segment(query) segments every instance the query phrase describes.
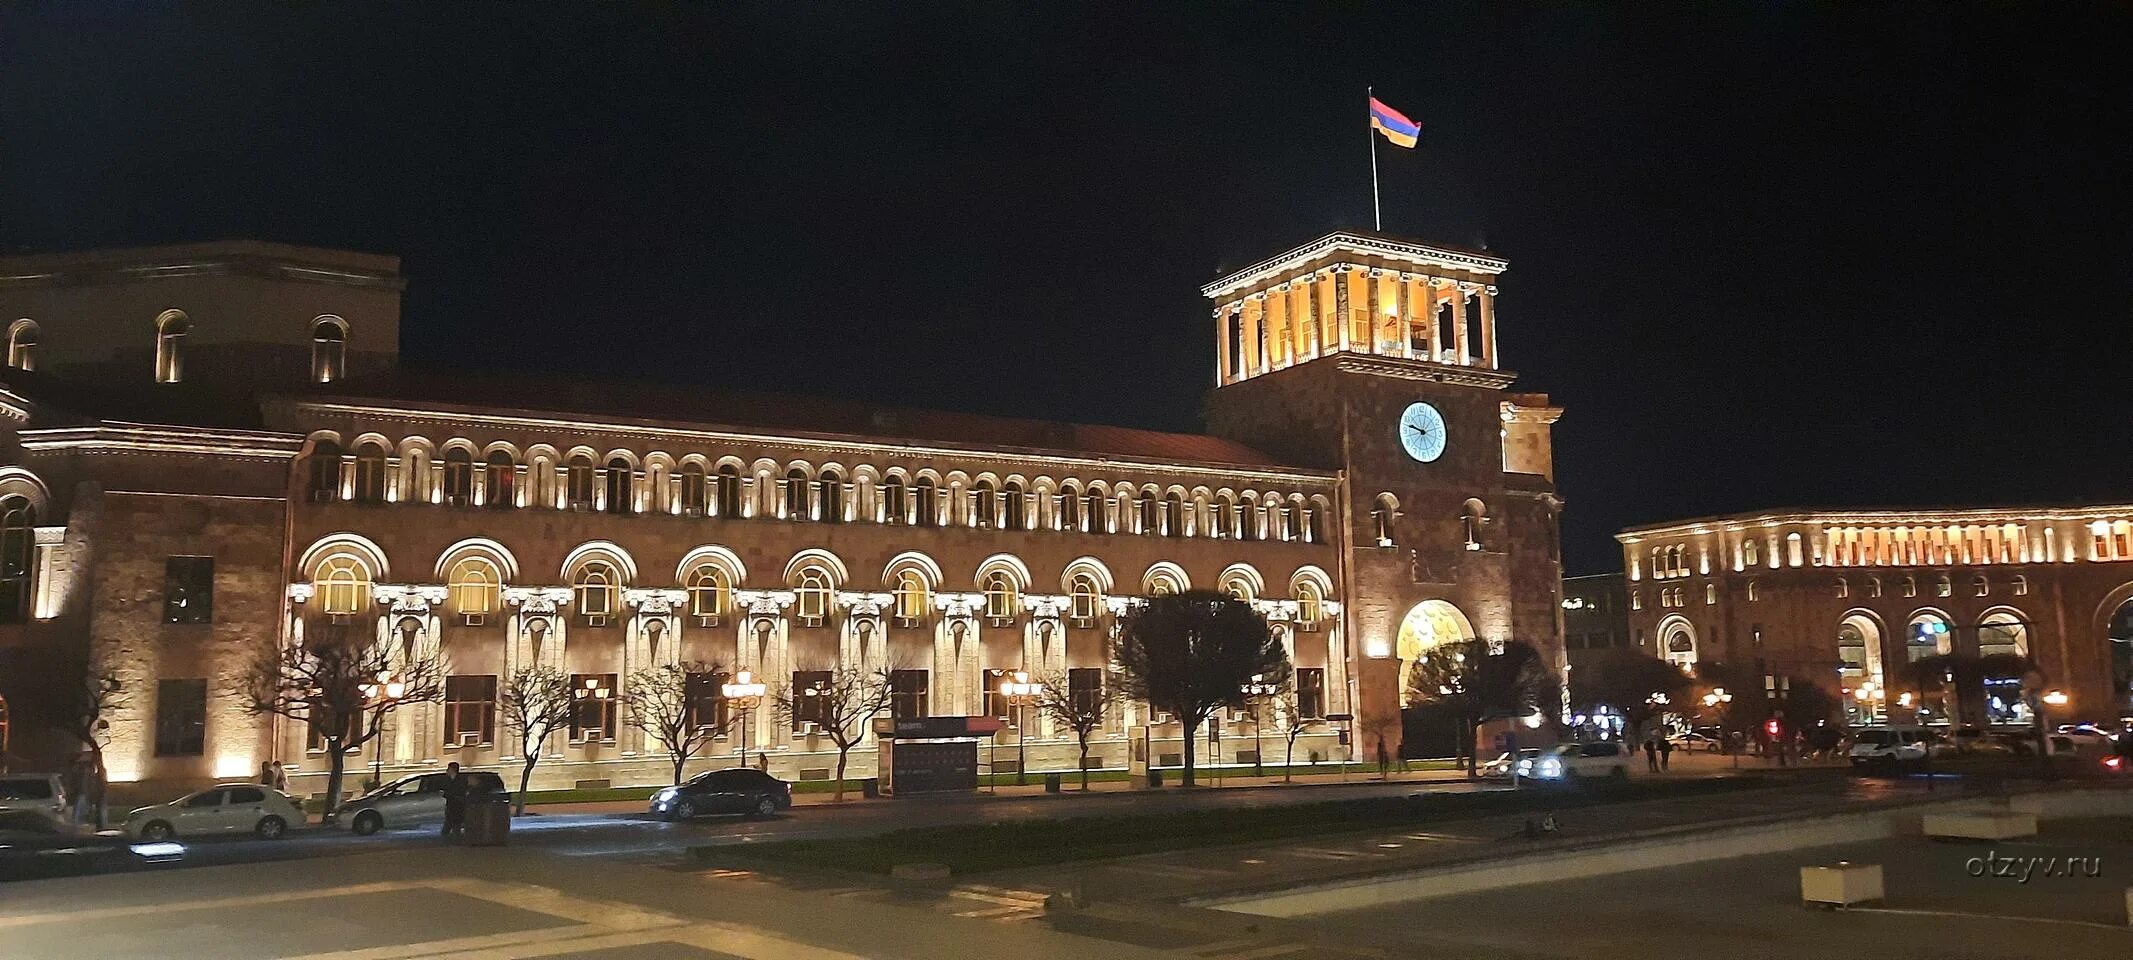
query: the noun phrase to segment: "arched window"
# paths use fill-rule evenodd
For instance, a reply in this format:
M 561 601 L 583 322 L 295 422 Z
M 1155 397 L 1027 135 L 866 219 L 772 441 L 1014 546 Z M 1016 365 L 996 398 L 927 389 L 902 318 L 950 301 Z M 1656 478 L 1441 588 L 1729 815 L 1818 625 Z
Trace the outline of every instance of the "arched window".
M 371 603 L 372 575 L 367 567 L 356 557 L 339 553 L 328 558 L 319 565 L 314 580 L 314 592 L 318 596 L 322 612 L 337 617 L 351 616 L 364 611 Z
M 742 516 L 742 483 L 738 468 L 731 464 L 726 464 L 719 467 L 716 474 L 716 515 L 722 518 L 738 518 Z
M 1324 619 L 1323 597 L 1319 587 L 1313 582 L 1305 581 L 1297 584 L 1295 588 L 1295 597 L 1297 604 L 1297 623 L 1300 630 L 1308 632 L 1317 630 Z
M 1303 510 L 1303 534 L 1306 542 L 1315 543 L 1325 543 L 1324 518 L 1324 510 L 1305 506 Z
M 685 584 L 689 597 L 691 615 L 699 619 L 699 623 L 709 623 L 725 615 L 731 607 L 731 585 L 724 571 L 713 564 L 696 567 Z
M 384 447 L 374 442 L 369 442 L 358 447 L 355 456 L 354 485 L 354 501 L 362 503 L 380 503 L 384 501 L 386 487 L 387 453 Z
M 820 569 L 810 568 L 801 572 L 795 590 L 796 614 L 801 620 L 810 624 L 818 625 L 826 620 L 831 602 L 832 588 L 829 576 Z
M 306 493 L 310 502 L 329 502 L 339 499 L 341 486 L 342 466 L 342 452 L 337 443 L 323 438 L 316 441 L 307 460 Z
M 585 511 L 593 508 L 595 497 L 595 466 L 592 458 L 582 453 L 572 457 L 568 462 L 565 475 L 565 492 L 566 504 L 569 509 Z
M 680 470 L 680 513 L 689 516 L 703 516 L 706 512 L 709 495 L 708 480 L 702 465 L 694 462 L 683 464 Z
M 1004 529 L 1015 530 L 1023 530 L 1027 528 L 1027 502 L 1022 484 L 1018 481 L 1010 480 L 1003 485 L 1002 494 L 1001 524 Z
M 1908 660 L 1913 662 L 1930 656 L 1952 652 L 1953 640 L 1949 624 L 1937 614 L 1928 612 L 1915 615 L 1911 622 L 1907 646 Z
M 1087 573 L 1079 573 L 1072 577 L 1069 616 L 1074 620 L 1085 625 L 1094 621 L 1103 607 L 1103 599 L 1101 590 L 1094 576 Z
M 1280 524 L 1280 539 L 1284 541 L 1294 541 L 1300 536 L 1299 521 L 1299 514 L 1300 508 L 1296 503 L 1281 503 L 1277 507 Z
M 1996 612 L 1985 617 L 1979 628 L 1979 656 L 2005 655 L 2010 656 L 2026 656 L 2028 652 L 2026 626 L 2016 615 L 2006 612 Z
M 1138 500 L 1136 509 L 1138 524 L 1135 532 L 1146 535 L 1156 535 L 1163 532 L 1159 515 L 1160 503 L 1156 497 L 1151 494 L 1142 497 Z
M 499 611 L 501 578 L 495 565 L 489 560 L 479 557 L 467 557 L 456 562 L 448 573 L 448 593 L 451 607 L 466 620 L 477 623 Z
M 39 339 L 39 326 L 35 321 L 24 318 L 13 322 L 9 331 L 7 362 L 10 367 L 26 371 L 34 371 L 36 367 L 36 349 Z
M 1229 538 L 1234 536 L 1234 498 L 1226 493 L 1218 496 L 1211 505 L 1209 534 L 1215 538 Z
M 1751 567 L 1759 565 L 1760 548 L 1758 539 L 1752 535 L 1743 540 L 1742 547 L 1743 561 L 1745 566 Z
M 443 496 L 446 504 L 454 506 L 466 506 L 472 503 L 473 469 L 471 454 L 464 448 L 455 447 L 446 452 L 443 463 Z
M 921 477 L 912 485 L 912 492 L 915 508 L 915 523 L 920 526 L 930 527 L 938 525 L 938 501 L 935 484 L 930 478 Z
M 586 562 L 580 568 L 573 586 L 579 614 L 597 623 L 615 615 L 619 607 L 620 577 L 615 567 L 606 561 L 594 559 Z
M 1787 534 L 1787 562 L 1789 566 L 1798 567 L 1805 562 L 1803 538 L 1798 532 Z
M 313 321 L 312 334 L 312 380 L 318 383 L 330 383 L 345 376 L 345 353 L 347 333 L 345 322 L 338 317 L 322 316 Z
M 1020 595 L 1015 581 L 1005 571 L 995 570 L 987 575 L 982 586 L 988 619 L 996 623 L 1010 621 L 1016 616 L 1020 606 Z
M 989 480 L 980 479 L 972 486 L 970 495 L 971 525 L 983 528 L 996 526 L 998 505 L 992 484 Z
M 32 595 L 32 579 L 34 567 L 36 515 L 34 506 L 29 499 L 21 496 L 10 496 L 0 500 L 0 623 L 23 623 L 29 619 Z
M 516 506 L 514 464 L 510 454 L 502 450 L 495 450 L 488 454 L 484 467 L 484 504 L 491 509 L 510 509 Z
M 1182 537 L 1185 533 L 1185 520 L 1183 500 L 1178 493 L 1169 493 L 1163 503 L 1162 533 L 1170 537 Z
M 1253 584 L 1244 574 L 1225 575 L 1218 588 L 1224 593 L 1236 599 L 1249 602 L 1256 599 Z
M 882 523 L 900 525 L 909 522 L 908 505 L 908 493 L 903 477 L 896 475 L 891 475 L 882 480 L 877 492 Z
M 825 469 L 819 476 L 816 482 L 819 507 L 819 519 L 824 522 L 833 523 L 843 522 L 845 515 L 845 496 L 846 488 L 840 473 L 833 469 Z
M 633 466 L 627 458 L 615 457 L 607 461 L 605 481 L 605 509 L 609 514 L 629 515 L 635 512 L 635 487 Z
M 1150 575 L 1148 583 L 1150 596 L 1171 596 L 1182 592 L 1181 585 L 1166 571 L 1159 571 Z
M 1850 589 L 1848 581 L 1841 577 L 1836 579 L 1835 584 L 1835 588 L 1836 596 L 1841 599 L 1850 597 Z
M 166 383 L 181 382 L 183 375 L 183 346 L 190 329 L 189 318 L 180 310 L 167 310 L 158 318 L 155 363 L 155 377 L 157 382 Z
M 809 480 L 804 470 L 795 466 L 789 470 L 782 485 L 784 514 L 786 519 L 800 521 L 811 519 L 809 507 Z
M 1106 520 L 1106 499 L 1101 490 L 1092 487 L 1088 489 L 1084 496 L 1080 530 L 1084 532 L 1097 533 L 1109 532 Z
M 905 625 L 914 625 L 924 622 L 930 612 L 931 602 L 930 590 L 925 578 L 918 570 L 906 568 L 898 574 L 893 590 L 895 615 L 899 622 Z
M 1057 519 L 1057 528 L 1062 531 L 1072 531 L 1083 530 L 1080 491 L 1077 485 L 1070 482 L 1061 486 L 1058 496 Z
M 1989 593 L 1989 582 L 1987 578 L 1981 575 L 1973 578 L 1972 583 L 1972 588 L 1975 596 L 1980 597 L 1986 597 Z

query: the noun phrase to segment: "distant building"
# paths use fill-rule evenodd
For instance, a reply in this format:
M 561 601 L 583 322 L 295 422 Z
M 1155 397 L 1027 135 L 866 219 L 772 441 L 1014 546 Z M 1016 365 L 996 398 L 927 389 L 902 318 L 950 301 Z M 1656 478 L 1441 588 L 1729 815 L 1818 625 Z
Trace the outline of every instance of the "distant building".
M 1709 661 L 1759 665 L 1767 677 L 1803 677 L 1842 697 L 1852 722 L 1889 719 L 1945 722 L 1959 708 L 1964 722 L 2026 722 L 2044 693 L 2058 691 L 2066 702 L 2043 707 L 2056 720 L 2115 718 L 2133 713 L 2133 505 L 2059 507 L 1747 513 L 1636 527 L 1621 532 L 1633 640 L 1686 667 Z M 1930 657 L 1987 658 L 2005 665 L 2011 656 L 2032 659 L 2039 673 L 2031 677 L 1987 676 L 1971 689 L 1947 691 L 1939 683 L 1922 683 L 1910 664 Z
M 1564 578 L 1563 586 L 1564 647 L 1572 670 L 1610 649 L 1636 647 L 1629 624 L 1627 595 L 1624 576 L 1621 572 Z
M 892 714 L 1015 717 L 999 687 L 1012 670 L 1095 696 L 1109 680 L 1107 642 L 1118 616 L 1150 596 L 1208 587 L 1251 601 L 1272 620 L 1298 671 L 1299 758 L 1335 758 L 1351 725 L 1362 750 L 1397 749 L 1407 666 L 1428 646 L 1457 639 L 1528 640 L 1561 668 L 1559 573 L 1548 398 L 1513 392 L 1495 351 L 1495 257 L 1372 234 L 1334 233 L 1211 283 L 1217 367 L 1206 435 L 889 408 L 842 401 L 508 375 L 420 374 L 397 363 L 402 283 L 396 258 L 243 242 L 0 259 L 0 319 L 9 320 L 8 367 L 0 373 L 0 658 L 35 649 L 75 649 L 122 680 L 128 696 L 111 718 L 108 760 L 115 779 L 181 785 L 250 774 L 269 757 L 291 764 L 301 789 L 320 787 L 321 743 L 304 725 L 245 716 L 222 688 L 251 654 L 325 630 L 352 631 L 408 656 L 447 661 L 444 701 L 399 709 L 372 751 L 388 778 L 457 761 L 474 768 L 509 765 L 518 742 L 497 718 L 500 681 L 526 665 L 552 665 L 587 694 L 537 774 L 536 785 L 656 783 L 671 775 L 657 747 L 627 724 L 614 695 L 641 668 L 699 660 L 804 694 L 789 723 L 755 706 L 746 746 L 784 777 L 826 778 L 836 756 L 803 698 L 839 665 L 892 671 Z M 31 686 L 72 680 L 0 669 L 0 763 L 63 765 L 73 754 L 22 710 Z M 1125 766 L 1129 732 L 1148 728 L 1156 764 L 1174 763 L 1187 730 L 1143 704 L 1123 704 L 1095 738 L 1096 763 Z M 1029 717 L 1030 763 L 1054 770 L 1074 764 L 1073 737 L 1049 720 Z M 1248 713 L 1221 716 L 1221 761 L 1240 763 L 1254 738 Z M 719 674 L 706 674 L 691 708 L 726 717 Z M 697 766 L 731 763 L 743 733 L 738 725 Z M 872 769 L 871 741 L 855 755 L 855 776 Z

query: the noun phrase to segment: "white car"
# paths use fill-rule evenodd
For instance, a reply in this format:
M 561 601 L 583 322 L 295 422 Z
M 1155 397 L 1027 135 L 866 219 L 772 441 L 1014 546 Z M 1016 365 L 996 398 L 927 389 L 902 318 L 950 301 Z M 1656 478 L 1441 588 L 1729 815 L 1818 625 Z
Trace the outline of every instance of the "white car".
M 160 841 L 175 836 L 199 837 L 220 834 L 249 833 L 268 840 L 281 838 L 290 826 L 304 824 L 305 816 L 296 800 L 270 787 L 248 783 L 220 784 L 166 803 L 142 807 L 130 812 L 123 828 L 127 835 L 145 841 Z
M 451 774 L 435 772 L 410 775 L 343 804 L 335 814 L 336 820 L 358 835 L 368 836 L 382 829 L 441 822 L 446 812 L 445 787 Z M 461 774 L 469 796 L 507 795 L 507 791 L 499 775 L 489 771 L 466 771 Z
M 1519 777 L 1543 781 L 1570 782 L 1604 778 L 1627 780 L 1629 776 L 1628 755 L 1619 741 L 1598 741 L 1594 742 L 1561 744 L 1541 751 L 1535 756 L 1521 758 L 1517 763 Z
M 55 774 L 11 774 L 0 777 L 0 813 L 35 813 L 60 825 L 68 822 L 68 800 L 62 778 Z
M 1848 757 L 1854 767 L 1914 763 L 1925 760 L 1935 741 L 1933 733 L 1921 727 L 1866 727 L 1855 731 Z

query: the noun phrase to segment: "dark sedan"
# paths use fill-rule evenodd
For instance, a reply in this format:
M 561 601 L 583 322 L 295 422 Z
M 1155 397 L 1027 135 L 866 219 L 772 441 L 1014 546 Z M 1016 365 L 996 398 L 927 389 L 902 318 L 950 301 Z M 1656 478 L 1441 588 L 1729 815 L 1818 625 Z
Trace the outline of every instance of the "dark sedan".
M 792 806 L 791 785 L 764 772 L 748 768 L 732 768 L 703 773 L 677 786 L 662 788 L 651 797 L 650 811 L 653 815 L 672 820 L 688 819 L 706 814 L 734 814 L 767 817 Z
M 137 843 L 117 834 L 100 834 L 37 814 L 25 812 L 0 812 L 0 879 L 26 879 L 89 874 L 125 869 L 144 864 L 176 862 L 183 859 L 184 847 L 172 842 Z

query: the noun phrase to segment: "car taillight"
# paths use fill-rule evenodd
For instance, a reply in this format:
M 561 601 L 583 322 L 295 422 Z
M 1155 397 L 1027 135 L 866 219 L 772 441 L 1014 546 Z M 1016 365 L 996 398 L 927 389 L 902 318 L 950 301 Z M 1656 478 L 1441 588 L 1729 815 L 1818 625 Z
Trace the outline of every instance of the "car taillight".
M 2114 755 L 2102 758 L 2102 763 L 2104 767 L 2110 770 L 2117 771 L 2122 769 L 2124 765 L 2124 757 Z

